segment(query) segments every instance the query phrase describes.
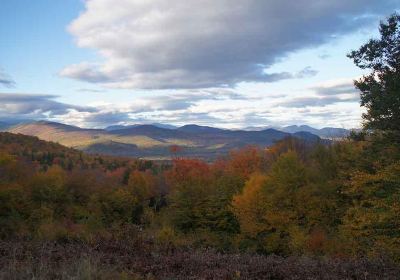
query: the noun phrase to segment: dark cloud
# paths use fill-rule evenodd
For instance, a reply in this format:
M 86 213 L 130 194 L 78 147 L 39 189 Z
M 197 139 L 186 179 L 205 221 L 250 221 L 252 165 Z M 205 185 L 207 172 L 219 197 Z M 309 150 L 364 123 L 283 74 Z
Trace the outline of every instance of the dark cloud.
M 318 71 L 314 69 L 313 69 L 309 66 L 306 67 L 295 75 L 294 78 L 305 78 L 312 77 L 318 74 Z
M 15 116 L 27 118 L 39 118 L 50 117 L 56 115 L 61 115 L 65 114 L 70 110 L 94 112 L 94 108 L 65 104 L 54 100 L 58 96 L 52 95 L 22 94 L 14 93 L 0 93 L 0 116 Z
M 252 81 L 266 82 L 270 83 L 289 79 L 300 79 L 312 77 L 318 74 L 318 71 L 313 69 L 309 66 L 296 73 L 285 72 L 275 73 L 268 74 L 268 73 L 263 74 L 263 76 L 258 80 L 254 80 Z
M 94 127 L 100 127 L 114 124 L 123 123 L 131 121 L 131 119 L 128 113 L 116 111 L 111 112 L 103 111 L 99 110 L 101 111 L 94 112 L 91 114 L 89 114 L 83 119 L 85 126 Z
M 334 1 L 292 0 L 269 1 L 259 0 L 213 0 L 191 1 L 183 0 L 119 1 L 117 10 L 115 0 L 88 0 L 86 4 L 86 10 L 70 25 L 69 30 L 76 38 L 78 46 L 96 50 L 103 58 L 103 62 L 94 64 L 85 62 L 69 66 L 60 72 L 63 76 L 117 88 L 138 88 L 153 89 L 229 87 L 241 82 L 272 82 L 285 79 L 306 77 L 316 73 L 311 69 L 306 69 L 303 73 L 298 75 L 285 72 L 268 74 L 264 71 L 281 59 L 294 51 L 319 45 L 341 35 L 351 32 L 388 14 L 400 6 L 398 0 L 338 0 Z
M 332 86 L 324 87 L 316 87 L 312 88 L 318 96 L 332 96 L 336 95 L 345 94 L 359 95 L 359 91 L 357 90 L 352 82 L 347 82 L 349 83 L 344 83 Z
M 234 91 L 230 89 L 211 89 L 193 90 L 183 91 L 178 93 L 161 95 L 144 98 L 139 102 L 132 104 L 131 109 L 131 113 L 140 113 L 166 110 L 164 111 L 186 110 L 200 101 L 209 100 L 228 100 L 254 100 L 258 98 L 247 97 Z
M 5 87 L 11 88 L 15 87 L 16 84 L 14 80 L 8 75 L 0 69 L 0 85 L 1 85 Z
M 257 82 L 261 82 L 270 83 L 277 82 L 282 80 L 295 79 L 301 79 L 310 77 L 315 76 L 318 72 L 310 67 L 306 67 L 300 71 L 296 73 L 285 72 L 273 73 L 263 73 L 258 79 L 252 78 L 252 80 L 250 81 Z
M 294 98 L 278 103 L 278 106 L 286 107 L 291 108 L 314 107 L 323 107 L 330 104 L 348 102 L 354 102 L 359 101 L 359 93 L 354 86 L 352 82 L 343 82 L 330 85 L 313 87 L 309 89 L 314 92 L 315 96 L 303 97 L 298 97 Z

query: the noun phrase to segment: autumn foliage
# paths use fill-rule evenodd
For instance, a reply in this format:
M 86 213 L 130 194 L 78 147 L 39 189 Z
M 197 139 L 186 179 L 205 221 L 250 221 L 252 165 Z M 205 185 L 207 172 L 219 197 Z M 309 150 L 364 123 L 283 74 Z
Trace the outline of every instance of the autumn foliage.
M 399 242 L 400 188 L 400 149 L 395 144 L 380 141 L 375 135 L 361 141 L 350 140 L 328 145 L 319 144 L 312 146 L 291 138 L 279 142 L 267 149 L 250 147 L 232 152 L 229 156 L 210 163 L 195 159 L 176 158 L 173 162 L 157 163 L 135 160 L 89 155 L 51 143 L 44 142 L 32 137 L 2 133 L 0 137 L 0 235 L 2 239 L 21 238 L 44 240 L 94 240 L 100 236 L 107 237 L 130 225 L 139 227 L 153 237 L 158 245 L 170 249 L 183 246 L 213 248 L 227 252 L 245 251 L 286 256 L 294 255 L 327 256 L 362 256 L 377 257 L 383 254 L 394 260 L 400 260 Z

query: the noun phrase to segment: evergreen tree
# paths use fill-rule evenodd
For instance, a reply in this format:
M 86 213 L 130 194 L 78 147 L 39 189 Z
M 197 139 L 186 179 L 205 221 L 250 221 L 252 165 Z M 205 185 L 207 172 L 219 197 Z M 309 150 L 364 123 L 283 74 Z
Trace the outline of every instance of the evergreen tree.
M 359 68 L 372 70 L 371 72 L 355 82 L 355 86 L 361 91 L 361 106 L 365 107 L 367 111 L 363 116 L 365 123 L 365 128 L 374 130 L 383 131 L 389 135 L 400 135 L 400 15 L 394 14 L 388 18 L 386 22 L 381 22 L 380 27 L 380 39 L 372 39 L 358 50 L 353 51 L 348 55 Z

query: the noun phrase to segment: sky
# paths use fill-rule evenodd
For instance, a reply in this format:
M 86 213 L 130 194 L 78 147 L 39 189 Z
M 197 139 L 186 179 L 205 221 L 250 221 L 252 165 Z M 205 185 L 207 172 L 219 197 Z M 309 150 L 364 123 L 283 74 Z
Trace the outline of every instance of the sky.
M 378 22 L 400 9 L 399 0 L 344 0 L 328 1 L 306 0 L 195 0 L 0 0 L 0 120 L 50 120 L 83 127 L 99 128 L 117 124 L 162 123 L 181 125 L 192 123 L 227 128 L 235 128 L 298 125 L 305 124 L 320 128 L 328 126 L 351 128 L 360 127 L 362 110 L 359 104 L 359 95 L 352 82 L 364 74 L 345 55 L 378 35 Z

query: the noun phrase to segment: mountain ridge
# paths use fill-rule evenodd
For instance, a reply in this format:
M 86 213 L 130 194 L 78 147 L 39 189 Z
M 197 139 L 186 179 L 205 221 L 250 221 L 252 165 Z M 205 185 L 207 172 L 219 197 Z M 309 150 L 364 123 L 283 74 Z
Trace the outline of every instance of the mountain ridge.
M 8 129 L 9 132 L 35 136 L 43 140 L 55 142 L 70 147 L 93 153 L 102 153 L 112 155 L 125 155 L 142 158 L 168 158 L 172 157 L 170 147 L 176 145 L 182 147 L 181 156 L 204 158 L 210 159 L 226 154 L 232 149 L 240 148 L 247 145 L 255 145 L 263 148 L 287 137 L 293 137 L 301 139 L 307 142 L 316 142 L 321 141 L 321 137 L 306 131 L 299 131 L 291 133 L 271 128 L 258 131 L 232 130 L 191 124 L 175 128 L 164 128 L 149 124 L 118 127 L 114 129 L 91 129 L 78 127 L 50 121 L 39 121 L 23 124 Z

